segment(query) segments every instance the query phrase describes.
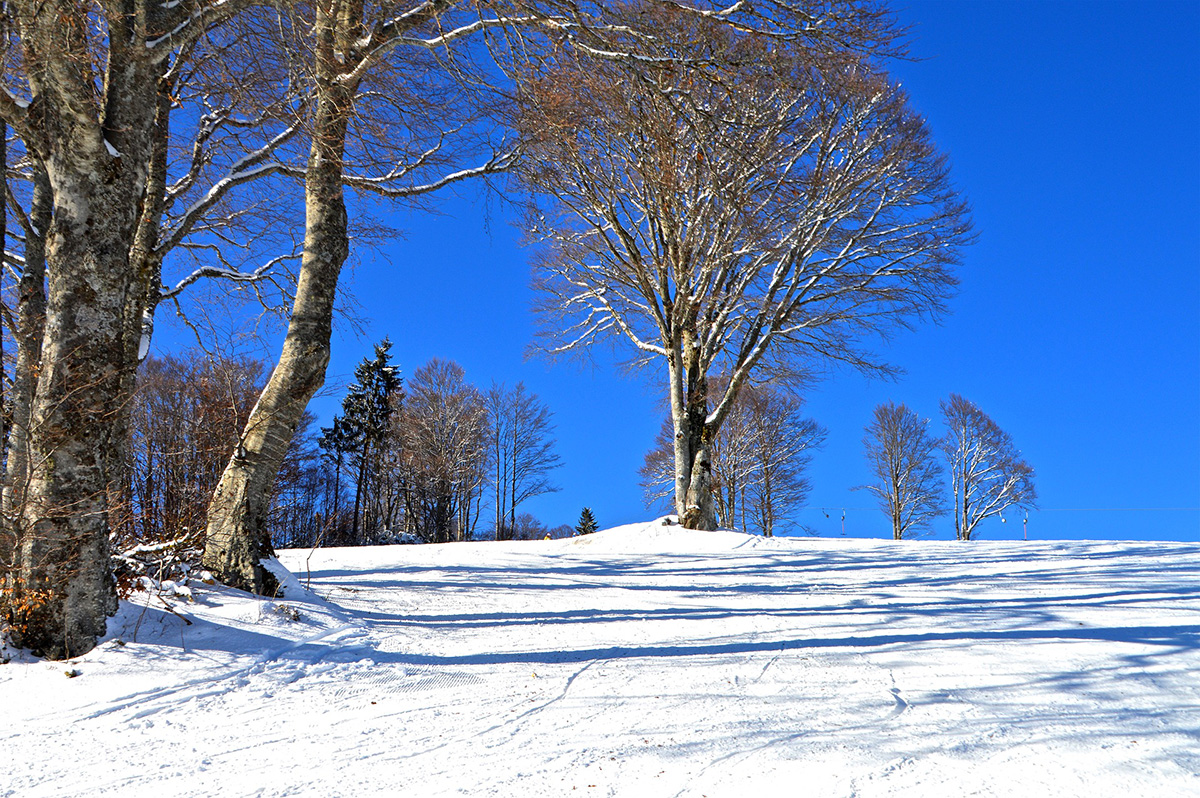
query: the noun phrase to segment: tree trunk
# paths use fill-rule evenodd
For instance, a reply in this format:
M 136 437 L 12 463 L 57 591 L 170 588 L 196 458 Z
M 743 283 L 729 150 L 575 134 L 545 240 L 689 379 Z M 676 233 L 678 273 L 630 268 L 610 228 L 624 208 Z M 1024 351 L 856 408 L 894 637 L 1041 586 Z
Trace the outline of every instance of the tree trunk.
M 157 85 L 167 65 L 164 57 L 147 54 L 146 16 L 133 10 L 101 11 L 104 31 L 104 76 L 99 93 L 91 29 L 98 19 L 76 4 L 52 0 L 13 5 L 32 102 L 28 113 L 11 117 L 32 159 L 45 169 L 44 183 L 53 214 L 31 239 L 42 238 L 47 279 L 45 312 L 37 359 L 24 374 L 37 376 L 20 390 L 30 397 L 24 442 L 6 468 L 17 473 L 6 499 L 20 535 L 16 589 L 27 610 L 13 641 L 54 659 L 78 655 L 93 647 L 116 603 L 108 550 L 108 491 L 119 472 L 146 298 L 157 285 L 131 254 L 144 201 L 153 146 Z M 37 292 L 40 282 L 31 271 L 30 290 Z
M 334 531 L 334 540 L 336 540 L 341 536 L 337 533 L 340 527 L 340 489 L 341 485 L 340 481 L 340 477 L 342 462 L 342 452 L 340 446 L 335 449 L 336 459 L 333 503 L 332 528 Z
M 512 456 L 509 480 L 510 495 L 508 500 L 509 508 L 509 529 L 507 533 L 507 539 L 511 540 L 515 539 L 516 529 L 517 483 L 517 449 L 515 429 L 514 430 L 512 447 Z
M 680 353 L 668 363 L 671 382 L 672 414 L 674 429 L 675 478 L 676 488 L 675 496 L 676 510 L 681 525 L 687 529 L 714 530 L 718 527 L 712 491 L 713 483 L 711 452 L 712 439 L 716 431 L 707 424 L 707 379 L 695 361 L 692 336 L 684 336 Z M 681 369 L 677 364 L 682 361 L 687 366 Z
M 499 541 L 505 539 L 502 531 L 504 514 L 503 498 L 506 494 L 507 486 L 502 477 L 503 456 L 501 452 L 500 438 L 501 432 L 499 420 L 499 412 L 496 413 L 497 419 L 493 427 L 495 463 L 496 468 L 495 487 L 496 494 L 495 507 L 495 539 Z
M 21 531 L 21 589 L 36 606 L 15 643 L 55 659 L 85 653 L 105 631 L 105 617 L 115 610 L 115 592 L 110 570 L 108 543 L 109 527 L 107 494 L 113 465 L 112 452 L 124 450 L 119 438 L 128 409 L 129 371 L 136 369 L 136 344 L 126 333 L 130 314 L 140 317 L 141 292 L 128 260 L 136 201 L 127 180 L 110 181 L 107 169 L 88 169 L 88 160 L 58 157 L 52 168 L 56 206 L 45 244 L 49 275 L 46 317 L 38 377 L 30 415 L 28 485 Z
M 221 582 L 263 595 L 277 594 L 277 579 L 261 565 L 263 560 L 274 555 L 267 524 L 272 487 L 295 430 L 311 397 L 323 384 L 329 359 L 333 309 L 339 275 L 349 251 L 346 210 L 342 182 L 343 154 L 348 121 L 352 108 L 353 89 L 335 82 L 321 86 L 306 177 L 306 232 L 299 278 L 291 318 L 278 363 L 246 423 L 239 446 L 222 475 L 209 508 L 204 564 Z
M 362 545 L 359 528 L 361 505 L 361 497 L 367 470 L 367 460 L 369 449 L 369 442 L 364 441 L 356 482 L 351 541 L 352 545 Z
M 30 609 L 23 625 L 14 631 L 14 643 L 51 658 L 68 658 L 92 649 L 117 604 L 109 556 L 108 492 L 116 454 L 123 451 L 122 435 L 137 361 L 137 340 L 128 333 L 141 319 L 147 278 L 130 265 L 130 251 L 145 183 L 150 121 L 144 108 L 152 108 L 154 80 L 113 43 L 111 75 L 103 124 L 79 107 L 69 85 L 49 89 L 43 102 L 44 160 L 53 199 L 53 215 L 45 236 L 47 299 L 40 358 L 28 423 L 27 491 L 20 512 L 19 595 Z
M 706 530 L 715 530 L 718 526 L 712 492 L 712 474 L 710 450 L 707 436 L 702 427 L 699 440 L 694 443 L 694 453 L 681 521 L 682 526 L 689 529 Z
M 774 520 L 775 520 L 772 482 L 771 477 L 771 469 L 767 463 L 764 463 L 762 482 L 763 526 L 763 537 L 773 537 Z
M 40 163 L 33 162 L 33 190 L 28 217 L 33 230 L 26 229 L 25 262 L 17 288 L 17 308 L 16 329 L 12 332 L 16 345 L 16 359 L 8 395 L 11 412 L 5 480 L 0 504 L 3 519 L 0 526 L 0 561 L 6 569 L 15 568 L 20 536 L 20 517 L 28 489 L 29 431 L 38 363 L 40 359 L 46 312 L 45 276 L 46 270 L 44 236 L 49 227 L 52 208 L 48 178 Z

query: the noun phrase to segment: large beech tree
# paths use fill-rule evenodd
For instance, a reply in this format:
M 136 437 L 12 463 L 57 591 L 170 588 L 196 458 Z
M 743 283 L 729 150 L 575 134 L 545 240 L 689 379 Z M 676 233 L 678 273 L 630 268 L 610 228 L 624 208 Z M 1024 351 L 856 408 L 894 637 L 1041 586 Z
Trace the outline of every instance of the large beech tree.
M 11 37 L 3 54 L 5 91 L 0 92 L 0 116 L 21 139 L 34 185 L 25 229 L 37 240 L 27 242 L 20 316 L 29 318 L 16 335 L 24 370 L 12 395 L 23 425 L 11 452 L 0 553 L 12 552 L 6 575 L 7 595 L 23 614 L 12 630 L 15 642 L 56 659 L 83 653 L 93 647 L 115 602 L 108 547 L 108 492 L 119 469 L 128 434 L 128 413 L 147 315 L 159 296 L 161 259 L 156 255 L 166 187 L 160 178 L 173 94 L 179 90 L 180 70 L 200 40 L 248 8 L 250 0 L 191 0 L 90 5 L 63 0 L 44 2 L 18 0 L 7 4 Z M 40 297 L 42 267 L 45 275 L 44 306 Z
M 297 9 L 286 28 L 295 34 L 287 48 L 306 57 L 302 69 L 311 87 L 308 128 L 311 146 L 306 167 L 287 170 L 305 180 L 305 235 L 299 278 L 288 329 L 277 364 L 210 505 L 205 563 L 225 582 L 268 594 L 275 590 L 274 578 L 262 563 L 273 554 L 265 523 L 271 486 L 302 409 L 324 381 L 337 283 L 350 246 L 344 186 L 402 200 L 424 197 L 451 183 L 509 168 L 514 153 L 501 145 L 476 162 L 461 161 L 460 133 L 476 134 L 478 117 L 506 123 L 510 116 L 504 91 L 493 92 L 492 79 L 511 77 L 557 53 L 576 50 L 606 61 L 627 62 L 644 58 L 637 49 L 656 29 L 640 25 L 637 8 L 567 0 L 516 0 L 478 4 L 439 0 L 385 0 L 367 4 L 356 0 L 332 0 Z M 887 17 L 873 2 L 767 2 L 755 7 L 740 1 L 730 5 L 657 3 L 689 18 L 706 19 L 769 38 L 827 39 L 862 47 L 890 46 L 891 30 Z M 499 69 L 475 70 L 471 55 L 487 52 Z
M 210 502 L 204 564 L 225 583 L 268 595 L 277 592 L 276 579 L 263 563 L 274 554 L 267 525 L 273 484 L 307 403 L 323 384 L 329 359 L 334 307 L 341 270 L 350 254 L 350 223 L 345 186 L 399 200 L 414 200 L 466 179 L 504 170 L 513 154 L 500 146 L 476 164 L 456 169 L 457 158 L 489 148 L 490 138 L 476 124 L 482 113 L 463 92 L 474 74 L 469 54 L 451 49 L 461 40 L 497 22 L 480 20 L 473 12 L 442 1 L 364 3 L 356 0 L 330 0 L 297 9 L 285 21 L 285 48 L 294 53 L 310 88 L 307 163 L 280 169 L 304 180 L 305 212 L 303 251 L 287 331 L 276 363 Z
M 806 501 L 811 487 L 806 473 L 814 452 L 823 444 L 827 431 L 814 420 L 803 416 L 803 401 L 774 385 L 746 385 L 739 393 L 725 422 L 714 437 L 711 447 L 714 499 L 721 528 L 736 529 L 772 537 L 782 524 L 795 521 L 795 513 Z M 674 425 L 668 416 L 640 470 L 647 506 L 654 506 L 674 494 Z M 713 380 L 718 391 L 722 386 L 722 379 Z
M 566 351 L 610 338 L 632 345 L 639 358 L 662 363 L 673 423 L 675 507 L 684 527 L 714 529 L 712 445 L 743 387 L 755 370 L 787 379 L 807 364 L 840 361 L 864 368 L 881 367 L 861 345 L 864 337 L 939 311 L 955 282 L 950 270 L 970 233 L 967 209 L 949 182 L 946 165 L 904 93 L 883 71 L 877 54 L 896 51 L 886 16 L 840 25 L 836 18 L 817 36 L 770 37 L 656 4 L 631 6 L 629 27 L 654 36 L 630 34 L 626 59 L 574 49 L 531 73 L 523 85 L 521 126 L 528 154 L 522 174 L 538 197 L 530 222 L 543 247 L 539 265 L 552 351 Z M 720 390 L 713 390 L 709 374 L 728 375 Z

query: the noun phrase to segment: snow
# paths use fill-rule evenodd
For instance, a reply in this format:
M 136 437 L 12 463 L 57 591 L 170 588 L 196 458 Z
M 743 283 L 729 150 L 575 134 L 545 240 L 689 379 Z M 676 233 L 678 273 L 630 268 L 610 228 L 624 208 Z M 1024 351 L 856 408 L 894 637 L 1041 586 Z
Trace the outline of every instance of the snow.
M 16 106 L 21 109 L 28 109 L 30 102 L 19 97 L 6 87 L 3 89 L 7 95 Z
M 916 542 L 756 538 L 732 532 L 692 532 L 653 521 L 568 540 L 280 552 L 285 598 L 268 601 L 194 579 L 123 604 L 103 645 L 65 664 L 19 657 L 0 671 L 0 796 L 134 795 L 317 796 L 942 796 L 1200 796 L 1200 543 Z
M 109 155 L 114 158 L 118 158 L 121 157 L 121 154 L 111 142 L 106 138 L 104 138 L 104 144 Z

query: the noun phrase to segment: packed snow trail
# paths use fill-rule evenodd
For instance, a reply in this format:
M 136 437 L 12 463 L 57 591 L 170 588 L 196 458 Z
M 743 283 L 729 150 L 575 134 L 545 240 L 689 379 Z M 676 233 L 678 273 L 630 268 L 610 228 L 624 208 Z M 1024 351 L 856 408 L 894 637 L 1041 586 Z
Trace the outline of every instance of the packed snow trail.
M 0 668 L 0 796 L 117 795 L 752 796 L 1200 796 L 1200 545 L 1189 543 L 908 542 L 754 538 L 734 533 L 692 532 L 654 524 L 625 527 L 567 541 L 337 549 L 309 551 L 280 553 L 295 575 L 283 600 L 268 601 L 218 587 L 190 586 L 195 602 L 171 601 L 190 627 L 155 601 L 124 605 L 102 647 L 71 663 L 15 662 Z

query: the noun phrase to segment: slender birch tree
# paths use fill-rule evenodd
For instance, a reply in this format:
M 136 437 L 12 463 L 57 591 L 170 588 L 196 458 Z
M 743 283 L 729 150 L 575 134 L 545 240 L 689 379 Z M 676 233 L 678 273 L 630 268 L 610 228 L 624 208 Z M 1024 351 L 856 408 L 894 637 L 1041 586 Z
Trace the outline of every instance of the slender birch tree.
M 511 389 L 495 383 L 483 397 L 488 416 L 490 471 L 495 504 L 495 531 L 497 540 L 512 539 L 512 533 L 516 528 L 517 508 L 528 499 L 559 490 L 551 481 L 550 473 L 562 463 L 554 450 L 552 413 L 535 395 L 528 392 L 523 383 L 519 382 Z
M 823 445 L 828 431 L 814 420 L 802 416 L 803 402 L 781 390 L 756 386 L 739 396 L 747 407 L 747 431 L 752 442 L 749 448 L 751 468 L 750 477 L 742 491 L 743 517 L 748 531 L 755 531 L 766 537 L 774 536 L 776 529 L 788 522 L 795 522 L 797 510 L 807 502 L 811 486 L 806 474 L 815 451 Z

